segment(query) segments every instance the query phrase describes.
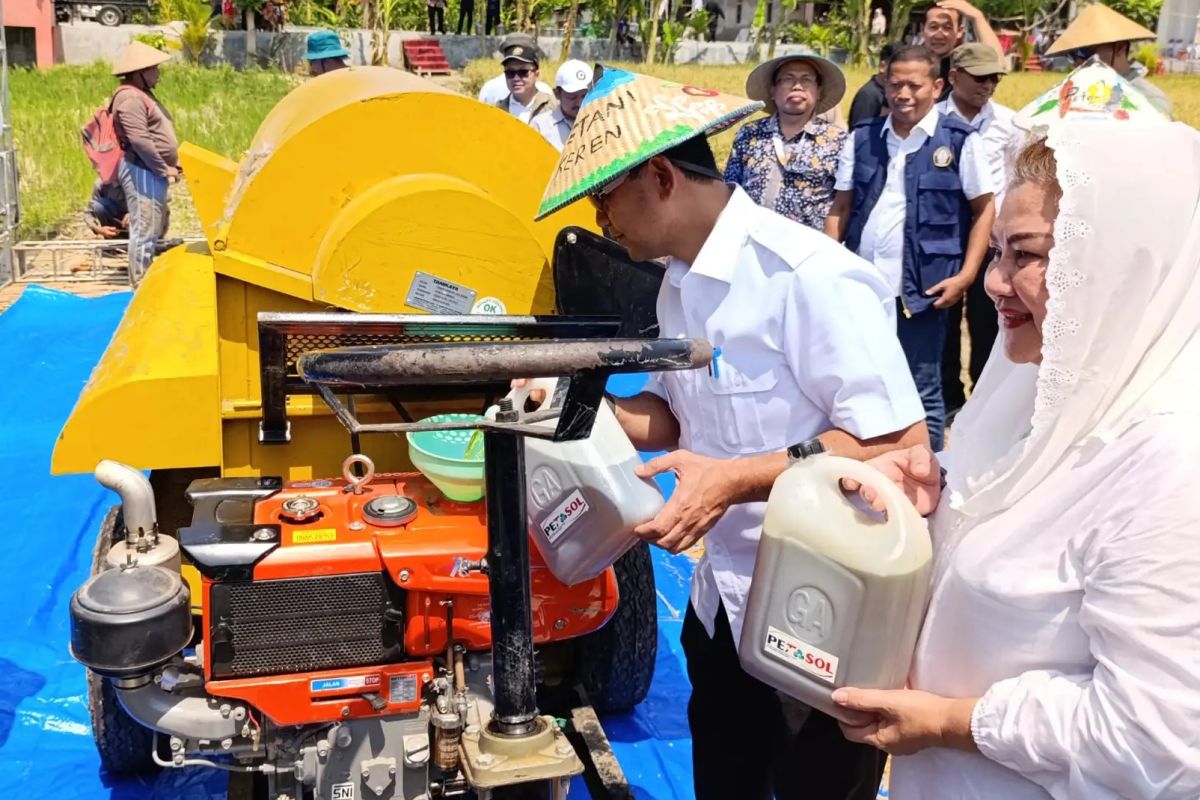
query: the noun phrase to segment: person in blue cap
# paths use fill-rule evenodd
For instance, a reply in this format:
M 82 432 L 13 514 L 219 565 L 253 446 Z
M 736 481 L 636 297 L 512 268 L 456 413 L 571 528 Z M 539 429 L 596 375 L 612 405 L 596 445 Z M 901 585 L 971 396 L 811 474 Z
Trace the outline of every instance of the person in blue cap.
M 306 53 L 305 57 L 309 64 L 310 75 L 315 77 L 329 72 L 348 67 L 346 60 L 350 55 L 341 42 L 338 36 L 334 31 L 326 30 L 318 30 L 308 35 Z

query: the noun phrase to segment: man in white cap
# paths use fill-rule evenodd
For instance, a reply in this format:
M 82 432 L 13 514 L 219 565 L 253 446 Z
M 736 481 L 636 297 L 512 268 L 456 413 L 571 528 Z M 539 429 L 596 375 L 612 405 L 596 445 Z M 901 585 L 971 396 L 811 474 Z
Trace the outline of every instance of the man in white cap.
M 592 69 L 584 62 L 577 60 L 568 60 L 557 69 L 554 95 L 559 104 L 554 109 L 534 117 L 531 124 L 548 142 L 561 151 L 585 96 L 592 83 Z
M 154 95 L 153 90 L 159 80 L 159 65 L 170 59 L 168 54 L 134 40 L 117 60 L 112 73 L 123 80 L 111 99 L 114 128 L 124 154 L 118 170 L 118 176 L 127 201 L 129 217 L 129 274 L 135 285 L 140 282 L 154 257 L 158 243 L 166 233 L 168 222 L 168 185 L 179 177 L 178 144 L 170 114 Z
M 1078 67 L 1094 56 L 1113 69 L 1137 88 L 1157 110 L 1170 118 L 1174 108 L 1167 94 L 1144 77 L 1144 68 L 1130 60 L 1130 48 L 1134 41 L 1155 39 L 1155 33 L 1107 6 L 1097 3 L 1084 8 L 1046 52 L 1047 56 L 1063 53 L 1070 54 Z
M 781 57 L 762 63 L 752 71 L 746 83 L 746 93 L 750 98 L 764 102 L 768 117 L 747 123 L 738 131 L 725 170 L 725 181 L 742 186 L 755 202 L 814 229 L 822 230 L 834 196 L 834 181 L 840 152 L 847 132 L 818 115 L 838 105 L 845 92 L 845 78 L 839 67 L 824 58 L 806 55 Z
M 656 310 L 662 336 L 706 338 L 716 348 L 710 370 L 653 374 L 643 394 L 613 401 L 618 421 L 640 451 L 671 450 L 639 470 L 644 477 L 674 471 L 678 486 L 659 516 L 635 529 L 640 537 L 677 554 L 704 538 L 705 552 L 696 569 L 682 637 L 693 692 L 688 706 L 696 797 L 700 800 L 763 797 L 874 800 L 884 762 L 879 753 L 847 744 L 834 719 L 819 712 L 787 716 L 778 693 L 741 670 L 737 650 L 768 492 L 790 461 L 823 449 L 857 459 L 926 440 L 921 404 L 884 307 L 892 292 L 873 267 L 826 236 L 757 205 L 740 187 L 725 184 L 706 138 L 761 108 L 750 100 L 607 68 L 586 98 L 539 208 L 540 217 L 586 196 L 595 205 L 597 221 L 636 260 L 667 259 Z

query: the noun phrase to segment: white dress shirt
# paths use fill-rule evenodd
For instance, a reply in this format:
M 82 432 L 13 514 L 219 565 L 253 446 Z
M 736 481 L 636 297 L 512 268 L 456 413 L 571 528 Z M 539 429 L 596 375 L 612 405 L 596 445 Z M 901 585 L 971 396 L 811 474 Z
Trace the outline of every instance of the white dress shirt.
M 1026 144 L 1026 134 L 1013 124 L 1015 112 L 1008 107 L 989 101 L 971 121 L 967 119 L 951 96 L 937 104 L 937 108 L 943 115 L 955 117 L 974 128 L 980 135 L 990 169 L 996 197 L 996 208 L 998 213 L 1008 183 L 1009 172 L 1014 161 Z
M 711 369 L 653 374 L 646 388 L 667 400 L 681 427 L 680 448 L 719 458 L 776 452 L 836 427 L 864 439 L 899 431 L 924 418 L 924 411 L 885 308 L 892 294 L 873 267 L 821 233 L 759 206 L 738 186 L 692 265 L 671 258 L 658 296 L 657 313 L 662 337 L 702 337 L 721 350 Z M 723 601 L 734 637 L 738 641 L 766 503 L 734 505 L 703 538 L 705 553 L 694 574 L 691 601 L 710 636 L 719 604 Z
M 494 106 L 510 94 L 505 75 L 502 73 L 485 82 L 478 95 L 479 100 L 488 104 Z M 538 92 L 553 95 L 552 87 L 539 80 L 536 84 Z
M 1200 443 L 1200 420 L 1193 414 L 1158 414 L 1104 444 L 1073 453 L 1074 466 L 955 541 L 957 530 L 967 528 L 945 501 L 931 520 L 935 547 L 934 590 L 910 674 L 911 687 L 950 697 L 980 697 L 971 724 L 979 754 L 934 747 L 893 761 L 890 787 L 893 800 L 1115 800 L 1119 799 L 1194 800 L 1200 796 L 1200 695 L 1195 688 L 1200 669 L 1200 509 L 1195 502 L 1195 462 Z
M 570 132 L 572 123 L 566 120 L 560 108 L 556 106 L 553 110 L 538 115 L 531 120 L 530 125 L 536 130 L 552 145 L 561 152 L 565 144 L 566 139 Z
M 888 151 L 887 176 L 883 191 L 869 215 L 864 227 L 857 254 L 875 265 L 892 288 L 893 296 L 899 296 L 902 288 L 903 270 L 904 225 L 906 216 L 905 165 L 909 155 L 918 151 L 936 130 L 940 113 L 935 106 L 903 139 L 893 130 L 891 115 L 886 118 L 881 133 L 886 139 Z M 969 200 L 994 192 L 990 168 L 976 133 L 965 138 L 957 168 L 965 197 Z M 855 160 L 854 145 L 857 136 L 870 134 L 866 128 L 858 128 L 848 136 L 841 152 L 835 180 L 835 191 L 852 191 Z

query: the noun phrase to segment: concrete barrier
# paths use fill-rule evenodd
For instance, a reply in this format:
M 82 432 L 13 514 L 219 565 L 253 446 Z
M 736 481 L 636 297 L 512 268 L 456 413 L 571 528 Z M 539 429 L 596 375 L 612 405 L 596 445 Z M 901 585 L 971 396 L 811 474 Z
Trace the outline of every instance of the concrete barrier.
M 55 29 L 57 61 L 68 64 L 89 64 L 98 60 L 113 61 L 136 34 L 163 31 L 170 27 L 131 25 L 107 27 L 94 23 L 78 22 L 60 25 Z M 289 71 L 297 69 L 303 60 L 307 35 L 314 29 L 294 28 L 280 33 L 257 32 L 255 36 L 256 61 L 261 66 L 273 66 Z M 751 45 L 745 42 L 701 42 L 689 40 L 680 43 L 674 63 L 711 65 L 748 63 Z M 498 56 L 499 37 L 442 35 L 434 37 L 440 42 L 450 64 L 457 69 L 480 57 L 490 58 Z M 247 50 L 247 33 L 243 31 L 214 31 L 202 60 L 208 64 L 226 63 L 241 68 L 251 65 Z M 342 40 L 351 54 L 351 64 L 366 64 L 371 62 L 371 32 L 359 29 L 339 31 Z M 571 57 L 593 62 L 608 58 L 608 41 L 603 39 L 575 38 L 571 44 Z M 419 32 L 398 31 L 390 34 L 387 44 L 387 63 L 399 67 L 403 65 L 402 42 L 407 39 L 432 38 Z M 541 36 L 537 41 L 549 61 L 559 61 L 562 53 L 562 38 Z M 811 53 L 810 49 L 800 45 L 778 45 L 776 55 Z

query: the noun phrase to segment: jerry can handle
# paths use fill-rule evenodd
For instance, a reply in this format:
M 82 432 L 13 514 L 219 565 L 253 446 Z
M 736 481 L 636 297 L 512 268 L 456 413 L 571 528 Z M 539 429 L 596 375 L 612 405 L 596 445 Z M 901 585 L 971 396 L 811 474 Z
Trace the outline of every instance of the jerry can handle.
M 884 502 L 886 519 L 890 521 L 895 520 L 898 524 L 901 518 L 898 512 L 905 506 L 912 508 L 911 503 L 901 490 L 883 473 L 863 462 L 847 459 L 841 459 L 836 468 L 836 490 L 841 493 L 841 479 L 848 478 L 874 489 Z

